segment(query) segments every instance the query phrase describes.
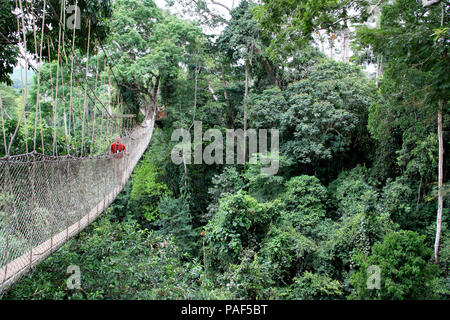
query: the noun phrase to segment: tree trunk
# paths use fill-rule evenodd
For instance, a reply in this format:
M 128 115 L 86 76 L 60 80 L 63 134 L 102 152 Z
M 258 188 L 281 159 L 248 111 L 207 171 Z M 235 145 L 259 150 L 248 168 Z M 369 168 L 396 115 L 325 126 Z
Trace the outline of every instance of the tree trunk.
M 268 60 L 264 59 L 264 63 L 263 64 L 266 71 L 269 76 L 274 84 L 278 87 L 278 82 L 275 76 L 272 68 Z
M 184 185 L 186 189 L 187 187 L 187 179 L 188 173 L 186 161 L 184 154 L 183 152 L 183 156 L 184 172 Z
M 330 48 L 330 59 L 333 59 L 334 42 L 333 35 L 334 34 L 330 34 L 329 42 Z
M 376 74 L 376 86 L 379 87 L 379 78 L 381 77 L 383 70 L 383 57 L 382 55 L 378 55 L 377 57 Z
M 279 88 L 281 89 L 279 76 L 279 72 L 278 68 L 276 68 L 275 77 L 275 85 Z
M 319 31 L 318 33 L 318 37 L 320 44 L 321 50 L 324 54 L 325 52 L 325 50 L 324 39 L 320 33 Z
M 263 65 L 267 74 L 268 74 L 273 83 L 278 87 L 279 87 L 277 79 L 275 75 L 274 74 L 273 69 L 268 60 L 263 57 L 262 56 L 263 64 Z M 262 55 L 262 53 L 260 49 L 258 47 L 254 46 L 253 47 L 253 48 L 258 55 Z
M 244 107 L 244 125 L 243 123 L 244 129 L 243 128 L 244 134 L 244 151 L 243 153 L 244 157 L 244 161 L 246 160 L 247 146 L 247 107 L 248 97 L 249 77 L 249 61 L 250 60 L 246 59 L 245 64 L 245 88 Z
M 224 89 L 224 97 L 226 101 L 227 105 L 227 122 L 229 130 L 234 128 L 234 122 L 233 113 L 227 91 L 227 86 L 225 76 L 225 66 L 223 62 L 222 63 L 221 65 L 222 69 L 222 81 Z
M 342 61 L 348 63 L 349 61 L 349 31 L 348 27 L 345 27 L 343 31 L 343 52 Z
M 378 89 L 379 85 L 379 78 L 380 72 L 379 74 L 380 68 L 380 55 L 378 55 L 377 58 L 376 73 L 376 86 Z
M 195 72 L 194 89 L 194 105 L 193 120 L 192 125 L 194 124 L 196 115 L 197 104 L 197 100 L 198 84 L 198 78 L 199 68 L 197 64 L 195 67 Z
M 444 99 L 440 99 L 439 103 L 438 118 L 438 129 L 439 151 L 438 179 L 438 205 L 437 220 L 436 235 L 434 253 L 435 262 L 438 263 L 439 261 L 439 250 L 441 230 L 442 219 L 443 205 L 443 196 L 442 192 L 443 184 L 443 166 L 444 148 L 443 139 L 442 122 L 443 124 L 442 116 L 442 112 L 444 103 Z
M 438 175 L 438 203 L 437 220 L 436 233 L 434 253 L 435 262 L 439 264 L 439 250 L 441 231 L 442 220 L 443 204 L 443 197 L 442 193 L 443 183 L 443 174 L 444 154 L 443 131 L 443 118 L 444 99 L 439 99 L 438 116 L 438 130 L 439 152 Z M 444 25 L 444 4 L 442 1 L 441 18 L 441 27 L 445 26 Z M 447 57 L 447 52 L 445 49 L 442 55 L 444 59 Z
M 150 99 L 151 103 L 151 104 L 150 108 L 146 110 L 146 116 L 148 116 L 152 110 L 153 108 L 153 112 L 157 112 L 156 108 L 157 106 L 158 95 L 160 82 L 160 75 L 156 75 L 158 76 L 152 76 L 150 80 L 149 81 L 149 85 L 146 89 L 146 93 Z M 155 79 L 154 83 L 153 79 Z
M 160 76 L 157 76 L 155 82 L 154 87 L 153 85 L 152 95 L 152 99 L 154 103 L 154 104 L 156 108 L 158 97 L 159 88 L 160 80 Z

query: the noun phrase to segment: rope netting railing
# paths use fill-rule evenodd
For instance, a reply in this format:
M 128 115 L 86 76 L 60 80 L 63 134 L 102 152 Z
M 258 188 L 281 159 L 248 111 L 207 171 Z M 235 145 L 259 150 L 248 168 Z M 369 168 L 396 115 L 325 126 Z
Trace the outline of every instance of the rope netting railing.
M 120 192 L 131 174 L 135 166 L 147 147 L 152 135 L 155 116 L 136 127 L 127 135 L 121 138 L 129 154 L 114 155 L 105 154 L 93 157 L 78 158 L 69 156 L 49 156 L 33 153 L 0 159 L 0 194 L 2 207 L 0 209 L 0 293 L 6 289 L 28 271 L 47 257 L 69 239 L 81 231 L 101 214 Z

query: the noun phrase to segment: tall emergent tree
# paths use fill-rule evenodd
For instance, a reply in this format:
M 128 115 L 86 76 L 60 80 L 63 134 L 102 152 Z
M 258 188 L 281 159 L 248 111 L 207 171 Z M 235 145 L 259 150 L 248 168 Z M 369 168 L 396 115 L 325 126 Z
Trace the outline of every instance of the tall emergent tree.
M 137 1 L 125 0 L 115 1 L 114 13 L 110 21 L 111 32 L 109 40 L 108 50 L 114 65 L 113 70 L 122 89 L 134 92 L 137 96 L 142 95 L 148 99 L 151 106 L 156 106 L 158 99 L 158 92 L 162 79 L 176 76 L 189 47 L 195 45 L 196 41 L 201 35 L 201 30 L 190 22 L 181 20 L 164 12 L 156 6 L 153 0 L 141 0 Z
M 261 33 L 257 21 L 253 18 L 252 7 L 246 0 L 243 0 L 240 5 L 231 11 L 232 18 L 222 33 L 217 42 L 218 47 L 220 51 L 224 52 L 229 61 L 236 63 L 241 59 L 244 61 L 245 75 L 245 85 L 243 118 L 243 126 L 244 136 L 246 136 L 247 126 L 247 108 L 249 92 L 250 71 L 250 67 L 255 57 L 262 54 L 263 50 L 262 46 Z M 246 140 L 244 138 L 244 160 L 246 157 Z
M 385 3 L 382 8 L 382 14 L 379 27 L 375 28 L 362 27 L 358 32 L 359 43 L 366 46 L 372 46 L 375 53 L 382 54 L 385 58 L 385 81 L 381 86 L 389 89 L 390 95 L 389 102 L 384 108 L 401 104 L 418 111 L 425 111 L 422 124 L 415 119 L 408 121 L 414 126 L 423 126 L 427 123 L 437 123 L 437 136 L 439 148 L 438 179 L 438 203 L 434 258 L 438 263 L 443 208 L 444 164 L 444 122 L 443 118 L 448 108 L 448 102 L 450 95 L 450 60 L 448 54 L 450 34 L 449 22 L 450 10 L 449 1 L 445 0 L 433 3 L 403 0 Z M 415 137 L 417 142 L 424 137 Z M 404 119 L 404 115 L 398 115 Z
M 348 40 L 348 29 L 350 24 L 361 23 L 366 22 L 372 10 L 370 6 L 373 3 L 378 3 L 382 1 L 366 0 L 299 0 L 295 1 L 273 0 L 262 0 L 262 5 L 255 7 L 255 14 L 265 31 L 272 39 L 270 47 L 270 51 L 277 51 L 291 42 L 295 42 L 306 43 L 312 40 L 314 34 L 320 31 L 326 31 L 331 35 L 339 31 L 344 33 L 344 39 Z M 332 39 L 329 45 L 333 46 Z

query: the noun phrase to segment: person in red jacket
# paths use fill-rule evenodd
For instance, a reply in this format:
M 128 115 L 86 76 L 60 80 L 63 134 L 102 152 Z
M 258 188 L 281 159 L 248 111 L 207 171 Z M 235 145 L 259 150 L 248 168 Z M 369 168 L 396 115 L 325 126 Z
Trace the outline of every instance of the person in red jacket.
M 111 144 L 110 150 L 110 154 L 114 156 L 114 158 L 120 159 L 123 158 L 123 154 L 129 155 L 129 153 L 125 152 L 126 148 L 124 144 L 120 143 L 120 138 L 121 137 L 117 136 L 115 141 Z M 122 166 L 125 164 L 121 162 L 119 163 L 117 159 L 114 166 L 115 168 L 115 174 L 117 178 L 120 182 L 123 178 L 123 173 Z
M 120 143 L 120 138 L 121 137 L 117 136 L 115 141 L 111 144 L 111 149 L 110 154 L 115 154 L 114 158 L 122 158 L 125 150 L 126 148 L 124 144 Z

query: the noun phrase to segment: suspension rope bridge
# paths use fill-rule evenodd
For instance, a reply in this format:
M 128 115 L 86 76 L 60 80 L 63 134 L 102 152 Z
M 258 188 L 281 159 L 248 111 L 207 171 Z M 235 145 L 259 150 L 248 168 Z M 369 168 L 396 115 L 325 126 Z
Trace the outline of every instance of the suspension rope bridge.
M 47 51 L 52 47 L 50 41 L 44 42 L 44 32 L 46 1 L 43 6 L 42 34 L 38 39 L 31 6 L 27 0 L 17 0 L 16 4 L 17 10 L 17 32 L 21 35 L 26 50 L 22 58 L 26 70 L 32 68 L 36 70 L 36 98 L 33 109 L 27 112 L 28 98 L 28 72 L 26 71 L 22 100 L 23 104 L 15 130 L 8 135 L 5 129 L 4 109 L 0 98 L 1 142 L 5 156 L 0 159 L 0 294 L 92 222 L 110 205 L 123 188 L 137 163 L 145 151 L 151 139 L 156 116 L 152 103 L 139 101 L 141 111 L 144 115 L 143 123 L 138 124 L 134 115 L 123 114 L 125 107 L 119 90 L 115 90 L 111 80 L 111 74 L 116 78 L 111 67 L 107 70 L 108 57 L 100 42 L 96 59 L 89 59 L 89 52 L 91 28 L 90 19 L 88 25 L 87 54 L 85 67 L 78 61 L 74 49 L 76 30 L 73 29 L 71 56 L 63 64 L 65 24 L 65 13 L 66 1 L 62 0 L 59 26 L 58 53 L 55 72 L 50 68 L 49 79 L 41 79 L 43 43 L 47 44 Z M 26 54 L 27 34 L 33 33 L 38 68 L 34 67 Z M 127 154 L 109 154 L 109 144 L 118 134 L 125 145 Z M 22 132 L 25 136 L 25 154 L 10 155 L 12 147 L 17 146 L 17 136 Z M 44 145 L 43 121 L 53 125 L 52 147 Z M 42 117 L 42 103 L 51 103 L 52 118 Z M 28 129 L 27 124 L 29 120 L 34 121 L 32 147 L 28 142 Z M 57 133 L 58 129 L 64 133 L 64 147 L 58 145 Z M 40 93 L 43 80 L 49 85 L 45 97 Z M 100 69 L 100 46 L 104 57 L 103 73 Z M 79 70 L 82 75 L 76 74 L 75 67 Z M 65 83 L 65 78 L 70 78 L 69 83 Z

